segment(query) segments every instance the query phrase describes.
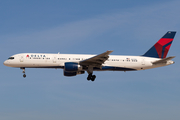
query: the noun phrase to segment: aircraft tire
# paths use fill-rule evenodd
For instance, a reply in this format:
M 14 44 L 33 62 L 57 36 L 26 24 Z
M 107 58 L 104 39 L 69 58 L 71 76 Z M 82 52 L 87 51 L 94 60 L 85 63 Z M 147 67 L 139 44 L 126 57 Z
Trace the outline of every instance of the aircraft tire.
M 94 74 L 91 79 L 91 81 L 94 81 L 96 77 Z
M 88 81 L 92 79 L 88 77 L 87 78 Z
M 23 76 L 25 79 L 26 75 L 26 74 L 24 74 Z
M 92 73 L 88 75 L 87 79 L 88 81 L 92 79 Z

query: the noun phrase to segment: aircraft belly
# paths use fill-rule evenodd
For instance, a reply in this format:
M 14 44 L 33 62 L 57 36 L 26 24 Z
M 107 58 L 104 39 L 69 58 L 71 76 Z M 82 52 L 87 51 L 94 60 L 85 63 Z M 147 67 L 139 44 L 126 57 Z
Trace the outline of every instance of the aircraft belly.
M 32 61 L 30 62 L 31 61 L 26 61 L 18 63 L 12 65 L 12 67 L 18 67 L 33 68 L 62 68 L 62 66 L 58 63 L 51 63 L 49 62 L 50 63 L 45 62 L 47 63 L 43 62 L 38 62 L 40 61 L 36 62 L 33 61 L 32 63 Z
M 104 66 L 101 68 L 96 68 L 96 67 L 92 70 L 99 71 L 136 71 L 136 69 L 128 68 L 124 67 L 120 67 L 108 66 Z

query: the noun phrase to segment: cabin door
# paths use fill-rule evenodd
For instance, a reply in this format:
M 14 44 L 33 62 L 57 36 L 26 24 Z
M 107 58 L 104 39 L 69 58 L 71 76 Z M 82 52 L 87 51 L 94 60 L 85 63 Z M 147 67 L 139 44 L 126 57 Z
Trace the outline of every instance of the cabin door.
M 54 56 L 53 61 L 53 63 L 56 63 L 57 62 L 57 58 L 58 57 Z
M 19 58 L 21 63 L 22 62 L 24 61 L 24 57 L 22 55 L 18 57 L 21 57 Z
M 145 65 L 145 59 L 142 59 L 142 65 Z

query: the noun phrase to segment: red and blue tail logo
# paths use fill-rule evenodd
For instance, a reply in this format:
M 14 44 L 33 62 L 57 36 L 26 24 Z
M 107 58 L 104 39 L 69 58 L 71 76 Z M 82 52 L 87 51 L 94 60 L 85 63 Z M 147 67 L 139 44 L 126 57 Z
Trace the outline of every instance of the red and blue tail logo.
M 143 56 L 150 57 L 161 58 L 163 59 L 164 57 L 165 59 L 171 46 L 173 40 L 176 33 L 177 32 L 175 32 L 170 31 L 166 33 L 157 43 L 146 52 Z

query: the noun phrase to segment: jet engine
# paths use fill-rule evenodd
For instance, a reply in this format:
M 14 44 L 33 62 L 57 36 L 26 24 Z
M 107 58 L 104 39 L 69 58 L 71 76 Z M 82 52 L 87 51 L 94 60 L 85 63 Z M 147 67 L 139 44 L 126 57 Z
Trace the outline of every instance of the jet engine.
M 77 63 L 71 62 L 66 62 L 64 66 L 64 76 L 75 76 L 79 74 L 83 74 L 86 72 L 82 70 L 82 66 Z

